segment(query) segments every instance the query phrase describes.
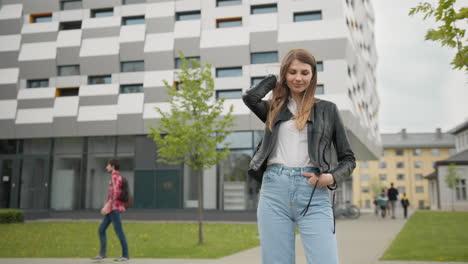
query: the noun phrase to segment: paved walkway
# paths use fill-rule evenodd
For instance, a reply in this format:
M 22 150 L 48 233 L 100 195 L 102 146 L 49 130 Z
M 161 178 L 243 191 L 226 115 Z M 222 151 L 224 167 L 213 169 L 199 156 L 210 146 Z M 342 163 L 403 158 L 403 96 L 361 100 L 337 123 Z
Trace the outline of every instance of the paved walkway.
M 403 226 L 406 221 L 399 215 L 395 220 L 387 218 L 383 219 L 377 217 L 370 213 L 362 215 L 358 220 L 351 220 L 341 219 L 337 221 L 337 235 L 340 258 L 340 264 L 426 264 L 443 263 L 441 262 L 406 262 L 384 261 L 379 262 L 378 259 L 383 253 Z M 139 264 L 240 264 L 261 263 L 261 252 L 259 247 L 219 259 L 133 259 L 126 263 Z M 0 259 L 0 264 L 78 264 L 113 263 L 112 258 L 101 261 L 95 261 L 88 259 Z M 306 264 L 304 252 L 301 243 L 299 235 L 296 240 L 296 264 Z M 464 264 L 458 262 L 455 264 Z

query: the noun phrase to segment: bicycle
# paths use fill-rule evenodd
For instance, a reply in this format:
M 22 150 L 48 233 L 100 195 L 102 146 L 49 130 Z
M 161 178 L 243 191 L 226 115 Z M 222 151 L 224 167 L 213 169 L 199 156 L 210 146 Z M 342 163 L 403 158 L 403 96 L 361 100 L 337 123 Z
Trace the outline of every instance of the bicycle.
M 340 204 L 337 206 L 335 206 L 334 213 L 336 218 L 343 216 L 350 219 L 356 219 L 360 217 L 360 212 L 359 208 L 353 205 L 351 205 L 349 201 L 345 201 L 347 202 L 344 204 Z

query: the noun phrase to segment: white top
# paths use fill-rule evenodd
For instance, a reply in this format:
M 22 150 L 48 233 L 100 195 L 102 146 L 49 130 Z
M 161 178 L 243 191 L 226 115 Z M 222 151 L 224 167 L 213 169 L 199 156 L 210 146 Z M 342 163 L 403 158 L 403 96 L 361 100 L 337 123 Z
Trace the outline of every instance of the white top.
M 309 158 L 308 152 L 307 129 L 306 125 L 300 132 L 296 127 L 295 120 L 291 119 L 280 124 L 277 141 L 269 157 L 267 164 L 269 165 L 274 164 L 278 164 L 290 167 L 311 167 L 313 166 Z M 294 99 L 290 98 L 287 106 L 293 115 L 296 115 L 297 111 L 297 105 Z

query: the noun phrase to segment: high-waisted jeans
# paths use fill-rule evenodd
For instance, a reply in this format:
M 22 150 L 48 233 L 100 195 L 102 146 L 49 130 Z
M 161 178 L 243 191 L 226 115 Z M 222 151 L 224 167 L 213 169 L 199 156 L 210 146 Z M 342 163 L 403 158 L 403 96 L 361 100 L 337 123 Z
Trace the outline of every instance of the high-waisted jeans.
M 295 226 L 297 225 L 300 234 L 308 264 L 339 264 L 336 239 L 334 232 L 333 214 L 327 187 L 316 189 L 311 202 L 310 207 L 304 216 L 300 215 L 302 210 L 307 206 L 313 187 L 307 182 L 308 178 L 303 176 L 301 172 L 317 172 L 312 168 L 296 168 L 279 165 L 270 165 L 264 174 L 257 214 L 262 251 L 262 264 L 295 264 Z

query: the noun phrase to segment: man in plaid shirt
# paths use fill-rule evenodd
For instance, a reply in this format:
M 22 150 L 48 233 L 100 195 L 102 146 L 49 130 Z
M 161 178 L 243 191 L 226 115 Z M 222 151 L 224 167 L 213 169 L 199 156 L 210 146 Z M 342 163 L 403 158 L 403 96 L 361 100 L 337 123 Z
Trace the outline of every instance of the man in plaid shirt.
M 108 195 L 103 207 L 100 212 L 104 217 L 99 227 L 100 248 L 100 252 L 94 259 L 100 260 L 106 258 L 106 247 L 107 245 L 106 230 L 112 221 L 116 235 L 120 241 L 122 249 L 122 256 L 113 261 L 127 261 L 129 258 L 127 241 L 123 229 L 120 213 L 125 211 L 124 203 L 118 199 L 122 190 L 122 178 L 118 171 L 120 167 L 118 159 L 112 159 L 107 162 L 106 169 L 111 175 L 111 179 L 109 183 Z

